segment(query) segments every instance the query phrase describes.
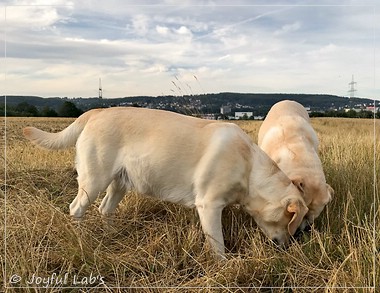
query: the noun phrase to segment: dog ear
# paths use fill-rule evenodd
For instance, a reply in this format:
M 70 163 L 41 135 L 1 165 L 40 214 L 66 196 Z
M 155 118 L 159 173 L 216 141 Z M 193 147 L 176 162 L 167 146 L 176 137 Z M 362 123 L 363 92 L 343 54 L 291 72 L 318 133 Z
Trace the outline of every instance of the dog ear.
M 292 179 L 292 183 L 298 188 L 300 192 L 304 193 L 304 187 L 305 185 L 303 180 L 302 177 L 299 177 Z
M 334 195 L 334 193 L 335 193 L 333 188 L 328 184 L 326 184 L 327 190 L 330 198 L 330 202 L 331 201 Z
M 288 202 L 287 207 L 286 209 L 288 213 L 293 214 L 292 218 L 288 225 L 288 231 L 290 235 L 294 235 L 297 229 L 300 225 L 304 217 L 308 211 L 308 209 L 306 205 L 301 201 L 297 199 L 293 199 Z

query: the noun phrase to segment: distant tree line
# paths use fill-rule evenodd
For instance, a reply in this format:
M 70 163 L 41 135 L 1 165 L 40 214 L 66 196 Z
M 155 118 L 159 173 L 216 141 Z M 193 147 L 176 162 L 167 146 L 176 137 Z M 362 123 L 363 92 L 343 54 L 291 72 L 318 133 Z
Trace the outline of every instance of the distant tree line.
M 66 100 L 58 109 L 57 111 L 52 108 L 48 106 L 44 106 L 40 111 L 37 107 L 26 102 L 22 102 L 16 105 L 9 105 L 5 108 L 4 104 L 0 105 L 1 116 L 16 117 L 76 117 L 80 116 L 83 112 L 81 109 L 77 108 L 75 104 Z
M 59 106 L 57 110 L 51 107 L 47 106 L 43 106 L 42 108 L 38 108 L 30 103 L 24 101 L 19 103 L 16 105 L 9 105 L 8 103 L 6 109 L 4 104 L 0 104 L 0 116 L 17 117 L 76 117 L 80 116 L 83 112 L 83 110 L 79 109 L 74 103 L 69 101 L 65 101 Z M 312 112 L 308 115 L 311 117 L 331 117 L 354 118 L 373 118 L 373 112 L 364 110 L 359 112 L 352 110 L 347 111 L 341 110 L 338 111 L 334 110 L 323 112 Z M 244 120 L 249 120 L 254 118 L 245 116 L 245 117 L 240 118 Z M 228 116 L 219 115 L 217 116 L 223 119 L 228 119 Z M 375 117 L 380 119 L 380 113 L 378 110 Z M 131 106 L 140 107 L 136 102 Z M 190 114 L 188 113 L 182 113 L 185 114 Z
M 312 112 L 308 115 L 311 117 L 332 117 L 351 118 L 372 118 L 374 117 L 374 113 L 372 111 L 368 111 L 364 110 L 359 112 L 357 112 L 353 110 L 348 110 L 350 111 L 327 111 L 323 113 L 321 112 Z M 380 113 L 378 110 L 375 114 L 375 118 L 380 118 Z

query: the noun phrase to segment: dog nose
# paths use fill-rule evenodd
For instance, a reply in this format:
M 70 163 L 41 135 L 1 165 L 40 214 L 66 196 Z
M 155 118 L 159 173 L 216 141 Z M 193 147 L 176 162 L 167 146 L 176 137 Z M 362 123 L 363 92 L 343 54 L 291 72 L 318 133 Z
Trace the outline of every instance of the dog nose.
M 271 240 L 277 247 L 281 249 L 285 249 L 288 245 L 288 240 L 285 239 L 280 236 L 276 236 L 272 238 L 271 239 Z
M 308 223 L 303 230 L 305 232 L 310 232 L 311 230 L 311 225 L 308 221 Z
M 304 232 L 304 231 L 298 228 L 293 236 L 295 239 L 300 239 L 302 236 Z
M 300 226 L 298 227 L 297 231 L 299 230 L 307 232 L 311 230 L 311 226 L 313 223 L 313 221 L 305 218 L 302 222 Z
M 296 231 L 294 235 L 292 236 L 296 239 L 301 238 L 303 234 L 311 231 L 311 225 L 308 223 L 303 229 L 299 227 Z
M 308 234 L 311 230 L 311 225 L 309 224 L 305 226 L 304 229 L 298 228 L 293 236 L 293 238 L 297 240 L 301 240 L 303 236 L 303 235 Z
M 278 246 L 280 246 L 280 242 L 279 238 L 275 237 L 271 240 Z

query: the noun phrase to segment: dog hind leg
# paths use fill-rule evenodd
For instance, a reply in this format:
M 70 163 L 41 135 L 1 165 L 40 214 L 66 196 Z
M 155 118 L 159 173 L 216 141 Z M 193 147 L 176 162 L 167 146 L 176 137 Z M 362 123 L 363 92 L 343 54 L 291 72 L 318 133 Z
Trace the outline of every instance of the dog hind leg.
M 96 171 L 98 168 L 93 167 L 89 169 L 84 170 L 77 166 L 78 176 L 78 191 L 77 195 L 70 205 L 70 215 L 79 220 L 85 213 L 88 207 L 95 201 L 99 194 L 103 192 L 113 179 L 106 174 L 110 174 L 105 170 L 103 170 L 102 174 L 97 174 Z

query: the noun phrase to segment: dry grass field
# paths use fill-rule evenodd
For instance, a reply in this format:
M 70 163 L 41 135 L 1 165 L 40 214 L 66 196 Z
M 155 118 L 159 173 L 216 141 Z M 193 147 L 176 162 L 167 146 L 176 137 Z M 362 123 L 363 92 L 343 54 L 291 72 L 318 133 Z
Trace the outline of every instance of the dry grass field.
M 5 233 L 1 233 L 1 278 L 7 292 L 286 292 L 376 292 L 380 287 L 380 256 L 378 252 L 380 245 L 379 186 L 373 170 L 380 174 L 380 121 L 376 122 L 377 138 L 374 142 L 374 124 L 373 120 L 327 119 L 314 119 L 312 123 L 320 138 L 320 155 L 328 181 L 335 190 L 333 201 L 317 220 L 311 231 L 292 243 L 286 250 L 280 250 L 268 241 L 258 229 L 253 220 L 238 207 L 234 206 L 226 209 L 223 214 L 224 231 L 228 261 L 216 262 L 204 243 L 204 238 L 195 210 L 129 193 L 121 203 L 112 224 L 107 224 L 97 212 L 98 201 L 89 209 L 83 222 L 77 223 L 70 218 L 68 208 L 77 191 L 76 176 L 74 165 L 75 149 L 63 151 L 46 151 L 34 147 L 22 137 L 22 128 L 28 125 L 51 131 L 59 131 L 71 123 L 71 119 L 7 118 L 6 123 L 6 152 L 1 155 L 6 164 L 6 171 L 1 170 L 1 192 L 0 199 L 3 212 L 0 222 Z M 237 122 L 256 142 L 260 121 Z

